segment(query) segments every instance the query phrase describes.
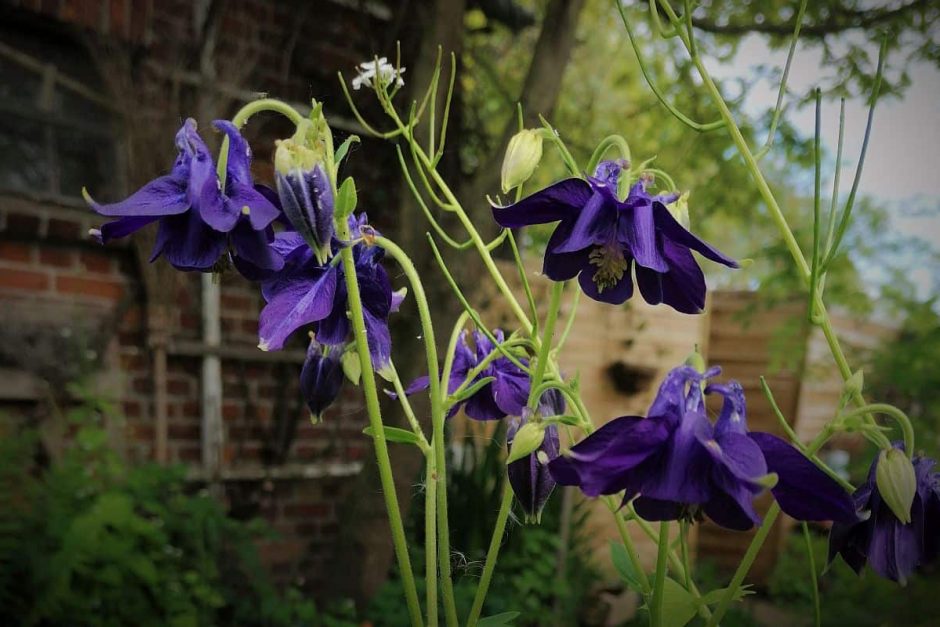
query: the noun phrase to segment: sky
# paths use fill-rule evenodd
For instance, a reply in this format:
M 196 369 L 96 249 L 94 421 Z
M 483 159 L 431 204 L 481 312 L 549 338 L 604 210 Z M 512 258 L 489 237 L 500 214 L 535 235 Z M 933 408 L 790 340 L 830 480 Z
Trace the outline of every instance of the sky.
M 919 63 L 909 67 L 911 82 L 902 97 L 880 100 L 876 107 L 874 121 L 859 191 L 877 199 L 889 212 L 891 226 L 900 234 L 926 241 L 940 252 L 940 70 L 930 64 Z M 719 77 L 756 76 L 758 63 L 782 68 L 786 60 L 786 50 L 770 51 L 759 36 L 749 36 L 743 41 L 733 62 L 726 64 L 710 63 L 709 70 Z M 864 99 L 846 101 L 844 153 L 840 187 L 841 196 L 848 195 L 864 133 L 868 110 Z M 811 91 L 825 71 L 821 66 L 821 51 L 798 44 L 791 68 L 788 85 L 794 99 Z M 831 157 L 823 179 L 831 185 L 834 157 L 838 143 L 839 105 L 837 101 L 824 101 L 822 115 L 822 143 Z M 745 98 L 745 109 L 754 116 L 773 108 L 777 98 L 778 82 L 762 79 L 752 86 Z M 917 257 L 903 260 L 923 297 L 936 292 L 940 286 L 940 277 L 933 276 Z M 787 117 L 801 133 L 809 137 L 814 134 L 815 110 L 811 105 L 787 110 Z M 875 49 L 871 57 L 878 58 Z M 827 195 L 825 182 L 823 196 Z

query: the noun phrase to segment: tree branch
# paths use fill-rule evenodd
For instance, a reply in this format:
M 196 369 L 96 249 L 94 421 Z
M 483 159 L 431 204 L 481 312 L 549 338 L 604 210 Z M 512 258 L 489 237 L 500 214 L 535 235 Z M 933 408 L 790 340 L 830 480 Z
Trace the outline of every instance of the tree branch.
M 820 39 L 849 30 L 870 28 L 902 17 L 914 11 L 929 8 L 932 4 L 931 0 L 915 0 L 890 10 L 882 8 L 858 11 L 847 10 L 840 7 L 835 8 L 826 20 L 813 24 L 805 24 L 801 30 L 801 36 Z M 701 31 L 724 35 L 741 35 L 751 33 L 758 33 L 779 36 L 789 36 L 793 30 L 793 25 L 789 23 L 758 23 L 754 22 L 742 23 L 720 24 L 710 20 L 693 17 L 692 24 Z

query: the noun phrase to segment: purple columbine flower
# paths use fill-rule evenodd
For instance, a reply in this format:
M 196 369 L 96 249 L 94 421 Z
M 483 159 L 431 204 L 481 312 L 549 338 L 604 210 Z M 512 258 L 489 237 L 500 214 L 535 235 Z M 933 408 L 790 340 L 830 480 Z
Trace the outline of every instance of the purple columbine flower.
M 259 347 L 263 350 L 280 350 L 292 332 L 306 325 L 313 325 L 318 342 L 328 346 L 344 345 L 351 330 L 351 323 L 347 315 L 348 301 L 344 268 L 336 255 L 342 243 L 334 242 L 333 256 L 324 263 L 318 261 L 313 251 L 300 234 L 294 231 L 278 232 L 272 247 L 285 258 L 283 269 L 262 283 L 262 294 L 267 303 L 259 317 Z M 357 278 L 359 284 L 371 358 L 375 367 L 381 369 L 391 362 L 391 341 L 388 325 L 388 315 L 397 308 L 402 300 L 393 293 L 388 275 L 380 263 L 385 254 L 381 248 L 357 242 L 353 248 Z M 359 218 L 350 215 L 349 221 L 353 236 L 357 237 L 367 218 L 363 213 Z
M 526 523 L 538 523 L 543 509 L 555 487 L 556 483 L 548 469 L 548 463 L 559 455 L 559 439 L 557 425 L 551 424 L 545 428 L 544 438 L 538 449 L 527 456 L 510 463 L 507 468 L 508 478 L 513 491 L 523 510 Z M 542 394 L 539 404 L 539 412 L 543 417 L 562 415 L 565 410 L 565 399 L 559 390 L 551 389 Z M 507 448 L 510 449 L 516 432 L 527 422 L 528 409 L 524 407 L 522 417 L 511 419 L 507 431 Z
M 744 389 L 736 382 L 702 388 L 704 381 L 720 372 L 716 367 L 703 374 L 685 365 L 668 373 L 646 417 L 627 416 L 614 419 L 551 462 L 550 470 L 560 485 L 578 485 L 587 496 L 624 492 L 623 503 L 633 500 L 638 515 L 648 520 L 694 519 L 704 514 L 723 527 L 744 531 L 761 521 L 753 507 L 753 498 L 777 475 L 777 482 L 771 489 L 782 510 L 800 520 L 833 520 L 850 524 L 858 520 L 853 501 L 840 486 L 787 442 L 767 433 L 750 433 L 746 427 Z M 717 393 L 725 399 L 723 407 L 714 425 L 706 416 L 704 393 Z
M 462 406 L 468 417 L 480 421 L 498 420 L 508 416 L 519 416 L 526 405 L 530 384 L 528 375 L 503 355 L 492 360 L 466 387 L 489 376 L 495 378 L 469 397 L 451 407 L 447 417 L 453 417 Z M 496 349 L 492 342 L 481 332 L 473 331 L 474 347 L 467 344 L 467 334 L 462 335 L 456 346 L 452 369 L 448 383 L 448 394 L 454 393 L 465 380 L 471 371 Z M 406 390 L 408 395 L 427 389 L 429 385 L 428 376 L 421 376 L 410 383 Z M 492 334 L 500 344 L 504 341 L 503 330 L 495 329 Z M 526 360 L 520 359 L 520 363 L 527 364 Z
M 915 456 L 913 460 L 916 482 L 916 491 L 911 509 L 911 522 L 905 524 L 899 520 L 883 500 L 876 483 L 876 470 L 879 458 L 876 456 L 872 463 L 866 483 L 858 488 L 853 496 L 857 509 L 870 514 L 866 519 L 847 524 L 838 522 L 832 526 L 829 539 L 829 562 L 839 554 L 856 573 L 860 573 L 866 563 L 881 576 L 903 584 L 916 568 L 936 560 L 940 551 L 940 474 L 934 470 L 936 462 L 930 458 Z
M 582 290 L 594 300 L 615 304 L 622 304 L 633 295 L 632 270 L 635 264 L 636 280 L 643 298 L 650 304 L 664 303 L 683 313 L 698 313 L 704 308 L 706 288 L 703 274 L 691 252 L 695 250 L 707 258 L 733 268 L 738 264 L 693 235 L 675 219 L 666 205 L 676 201 L 676 196 L 651 196 L 646 192 L 647 179 L 642 179 L 634 184 L 625 200 L 618 199 L 617 189 L 623 163 L 605 160 L 599 164 L 593 177 L 566 179 L 506 207 L 493 206 L 494 219 L 502 226 L 510 228 L 560 221 L 548 242 L 542 271 L 552 280 L 563 281 L 578 277 Z
M 338 397 L 344 377 L 340 358 L 342 353 L 342 347 L 325 349 L 317 340 L 312 338 L 307 351 L 307 355 L 300 376 L 300 385 L 301 393 L 306 402 L 310 412 L 312 421 L 318 424 L 322 419 L 322 414 Z
M 204 271 L 212 270 L 231 243 L 236 261 L 266 271 L 280 269 L 284 260 L 269 246 L 274 237 L 270 224 L 279 214 L 279 210 L 252 182 L 250 171 L 251 153 L 247 143 L 234 125 L 224 120 L 213 123 L 230 138 L 225 189 L 221 190 L 211 153 L 198 133 L 194 119 L 187 119 L 175 137 L 179 153 L 170 173 L 153 180 L 121 202 L 101 205 L 86 195 L 86 199 L 95 211 L 102 215 L 117 218 L 92 233 L 103 243 L 128 235 L 151 223 L 160 221 L 151 261 L 162 255 L 177 269 Z

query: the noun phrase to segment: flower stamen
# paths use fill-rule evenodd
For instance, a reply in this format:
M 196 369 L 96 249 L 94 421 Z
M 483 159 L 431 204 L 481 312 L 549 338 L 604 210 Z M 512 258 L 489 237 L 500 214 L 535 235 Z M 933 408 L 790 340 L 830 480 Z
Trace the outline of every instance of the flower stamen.
M 598 267 L 592 279 L 597 286 L 599 293 L 614 286 L 620 282 L 628 268 L 628 263 L 625 258 L 621 247 L 618 243 L 614 242 L 596 248 L 590 252 L 589 257 L 590 264 Z

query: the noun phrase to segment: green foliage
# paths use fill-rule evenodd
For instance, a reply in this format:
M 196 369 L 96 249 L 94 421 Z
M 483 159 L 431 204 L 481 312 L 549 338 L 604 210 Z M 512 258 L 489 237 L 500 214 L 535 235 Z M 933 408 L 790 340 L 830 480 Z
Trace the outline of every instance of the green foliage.
M 875 397 L 897 406 L 908 414 L 917 432 L 917 448 L 935 457 L 940 453 L 940 344 L 940 316 L 937 312 L 937 299 L 933 298 L 925 302 L 920 302 L 904 299 L 901 304 L 907 313 L 897 336 L 887 341 L 874 352 L 866 369 L 868 391 Z
M 273 625 L 349 625 L 324 616 L 295 589 L 281 595 L 263 569 L 253 541 L 270 534 L 260 522 L 243 523 L 227 517 L 220 504 L 205 492 L 191 493 L 183 467 L 126 466 L 111 447 L 102 424 L 107 408 L 101 402 L 89 401 L 68 412 L 67 419 L 77 432 L 61 458 L 45 469 L 36 463 L 37 439 L 33 432 L 8 434 L 0 440 L 0 625 Z
M 601 583 L 600 574 L 590 561 L 585 528 L 587 509 L 579 504 L 574 507 L 563 580 L 559 575 L 559 561 L 562 495 L 559 489 L 551 498 L 543 513 L 540 525 L 510 524 L 504 537 L 497 565 L 482 615 L 494 617 L 512 612 L 522 613 L 511 624 L 521 627 L 529 625 L 575 624 L 590 603 L 591 596 Z M 467 439 L 462 440 L 449 461 L 448 470 L 450 524 L 455 578 L 454 591 L 459 616 L 466 616 L 471 606 L 500 502 L 502 489 L 501 478 L 505 476 L 505 427 L 501 423 L 492 437 L 483 437 L 483 427 L 471 422 Z M 367 618 L 384 625 L 408 625 L 408 614 L 401 601 L 401 582 L 394 576 L 373 599 L 366 613 Z M 423 498 L 413 503 L 410 526 L 414 544 L 410 549 L 413 564 L 423 563 Z M 420 577 L 417 582 L 419 597 L 424 595 L 424 580 Z
M 940 598 L 937 594 L 940 576 L 936 571 L 915 576 L 903 588 L 866 570 L 859 577 L 838 558 L 819 579 L 822 608 L 822 624 L 832 627 L 873 627 L 887 625 L 925 626 L 934 624 L 940 608 Z M 800 534 L 792 534 L 786 549 L 780 556 L 769 581 L 768 593 L 773 604 L 793 608 L 794 613 L 812 614 L 812 591 L 808 573 L 809 564 L 803 539 Z M 816 566 L 822 570 L 826 563 L 827 543 L 825 536 L 817 536 L 812 540 Z

